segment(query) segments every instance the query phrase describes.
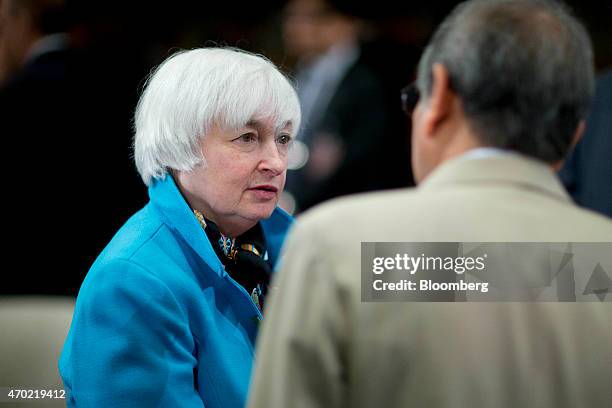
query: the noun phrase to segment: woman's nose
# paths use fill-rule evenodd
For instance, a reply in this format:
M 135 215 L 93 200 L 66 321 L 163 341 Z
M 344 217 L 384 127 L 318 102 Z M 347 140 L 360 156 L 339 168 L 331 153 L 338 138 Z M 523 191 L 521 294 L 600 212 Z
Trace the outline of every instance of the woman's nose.
M 263 149 L 262 156 L 259 167 L 263 171 L 267 171 L 276 175 L 280 174 L 285 170 L 287 166 L 287 162 L 286 158 L 281 154 L 275 141 L 270 142 L 272 143 L 266 143 Z

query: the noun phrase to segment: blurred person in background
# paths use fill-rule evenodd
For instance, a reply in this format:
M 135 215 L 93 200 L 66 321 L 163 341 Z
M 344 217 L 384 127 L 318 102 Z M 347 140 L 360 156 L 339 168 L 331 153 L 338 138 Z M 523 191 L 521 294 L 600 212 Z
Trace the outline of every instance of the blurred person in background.
M 612 218 L 612 71 L 607 71 L 598 80 L 593 106 L 586 123 L 586 129 L 584 137 L 579 142 L 560 172 L 561 179 L 574 200 L 580 205 L 608 216 Z
M 1 0 L 0 8 L 0 84 L 4 84 L 9 80 L 16 80 L 12 77 L 23 68 L 24 75 L 40 56 L 51 54 L 51 58 L 56 57 L 60 53 L 68 48 L 67 21 L 67 16 L 63 0 L 41 0 L 37 1 L 19 0 Z
M 82 48 L 87 41 L 76 7 L 61 0 L 0 0 L 0 123 L 6 158 L 5 202 L 8 206 L 7 235 L 11 237 L 9 245 L 11 256 L 21 260 L 18 266 L 6 271 L 0 289 L 0 294 L 35 294 L 76 295 L 88 267 L 114 231 L 127 216 L 126 212 L 140 202 L 141 189 L 130 164 L 130 122 L 124 119 L 129 100 L 120 89 L 120 75 L 113 75 L 108 60 L 91 59 L 88 51 Z
M 77 298 L 76 309 L 60 361 L 60 371 L 68 395 L 68 406 L 99 407 L 244 407 L 256 335 L 271 273 L 292 218 L 276 205 L 285 183 L 288 148 L 301 120 L 299 102 L 293 87 L 269 60 L 234 49 L 202 48 L 178 53 L 167 59 L 151 74 L 136 109 L 134 143 L 136 168 L 149 189 L 150 202 L 120 229 L 90 269 Z
M 336 196 L 390 186 L 385 181 L 393 176 L 385 173 L 385 168 L 377 166 L 380 156 L 385 154 L 381 146 L 389 147 L 387 134 L 389 121 L 385 103 L 383 85 L 375 72 L 363 63 L 360 43 L 361 21 L 330 0 L 290 0 L 284 10 L 283 37 L 287 53 L 297 59 L 296 81 L 303 114 L 303 125 L 290 157 L 287 189 L 294 200 L 298 211 L 305 210 L 313 205 Z
M 340 199 L 316 208 L 302 217 L 290 233 L 260 334 L 249 406 L 253 408 L 318 407 L 528 407 L 549 408 L 603 407 L 612 402 L 612 311 L 610 279 L 599 268 L 577 271 L 565 301 L 467 303 L 423 302 L 362 302 L 362 242 L 612 242 L 612 222 L 607 218 L 574 205 L 554 172 L 583 130 L 594 89 L 593 54 L 586 29 L 559 2 L 543 0 L 473 0 L 460 4 L 438 28 L 421 58 L 416 85 L 403 91 L 406 112 L 412 115 L 412 164 L 418 188 Z M 527 254 L 508 260 L 507 270 L 525 273 L 525 280 L 552 273 L 548 264 L 538 264 Z M 565 275 L 557 274 L 542 291 L 557 294 Z M 600 273 L 597 292 L 576 282 L 591 282 Z

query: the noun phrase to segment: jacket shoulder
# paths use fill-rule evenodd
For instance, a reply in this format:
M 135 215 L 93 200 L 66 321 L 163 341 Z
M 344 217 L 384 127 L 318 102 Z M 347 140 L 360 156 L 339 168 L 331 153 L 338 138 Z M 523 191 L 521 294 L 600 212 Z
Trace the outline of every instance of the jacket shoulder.
M 126 223 L 115 235 L 91 267 L 83 283 L 83 288 L 97 285 L 91 283 L 108 280 L 113 281 L 124 279 L 132 280 L 131 276 L 148 276 L 152 279 L 158 279 L 173 290 L 178 287 L 190 286 L 185 282 L 178 282 L 186 277 L 175 272 L 179 269 L 190 271 L 188 256 L 185 252 L 184 246 L 173 232 L 157 215 L 154 210 L 148 205 L 130 218 Z

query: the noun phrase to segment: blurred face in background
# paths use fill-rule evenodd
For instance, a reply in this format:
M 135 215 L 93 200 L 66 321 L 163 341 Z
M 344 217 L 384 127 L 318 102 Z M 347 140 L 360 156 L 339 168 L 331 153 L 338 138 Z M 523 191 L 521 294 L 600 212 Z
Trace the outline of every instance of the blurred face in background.
M 272 117 L 252 121 L 242 128 L 231 130 L 214 127 L 208 131 L 201 144 L 202 150 L 206 163 L 197 167 L 189 172 L 178 172 L 178 182 L 184 195 L 193 208 L 199 210 L 209 219 L 216 223 L 223 234 L 235 237 L 246 231 L 262 219 L 269 217 L 275 208 L 285 184 L 287 165 L 287 155 L 291 140 L 291 125 L 281 129 L 275 129 L 276 122 Z
M 349 17 L 341 14 L 334 10 L 323 0 L 292 0 L 287 5 L 284 11 L 283 30 L 283 38 L 286 50 L 291 56 L 301 59 L 310 60 L 324 53 L 335 44 L 354 34 L 355 30 L 355 22 Z
M 21 8 L 15 8 L 11 0 L 0 0 L 0 83 L 4 82 L 7 78 L 20 68 L 24 61 L 32 41 L 33 41 L 31 18 L 25 9 Z

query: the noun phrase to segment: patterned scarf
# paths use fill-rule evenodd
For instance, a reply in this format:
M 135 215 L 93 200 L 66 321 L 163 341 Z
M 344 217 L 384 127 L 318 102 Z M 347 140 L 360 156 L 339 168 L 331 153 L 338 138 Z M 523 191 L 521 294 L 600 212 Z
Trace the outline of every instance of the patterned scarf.
M 271 267 L 268 262 L 268 257 L 265 238 L 261 227 L 259 223 L 252 228 L 236 238 L 227 237 L 221 233 L 215 223 L 205 218 L 199 210 L 194 210 L 195 215 L 210 241 L 217 255 L 225 267 L 228 274 L 238 283 L 244 287 L 259 310 L 263 311 L 264 300 L 271 276 Z

